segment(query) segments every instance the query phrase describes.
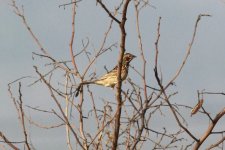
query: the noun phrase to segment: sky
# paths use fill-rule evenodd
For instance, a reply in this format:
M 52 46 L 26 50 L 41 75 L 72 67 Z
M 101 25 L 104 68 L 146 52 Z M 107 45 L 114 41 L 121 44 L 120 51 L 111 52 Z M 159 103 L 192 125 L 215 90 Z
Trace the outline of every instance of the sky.
M 224 92 L 225 78 L 224 60 L 225 52 L 225 2 L 221 0 L 153 0 L 151 2 L 152 7 L 144 8 L 140 15 L 140 27 L 142 35 L 144 51 L 148 59 L 147 80 L 152 86 L 156 86 L 153 70 L 154 60 L 154 45 L 156 38 L 156 30 L 159 17 L 162 17 L 161 24 L 161 34 L 159 48 L 159 64 L 163 74 L 163 79 L 164 83 L 168 82 L 174 75 L 178 67 L 180 66 L 193 33 L 195 22 L 199 14 L 211 14 L 211 17 L 203 17 L 199 24 L 195 41 L 189 58 L 182 72 L 176 81 L 176 86 L 172 89 L 180 93 L 173 98 L 173 102 L 177 102 L 193 106 L 197 103 L 197 97 L 196 90 L 204 90 L 212 92 Z M 37 77 L 32 65 L 44 66 L 44 59 L 32 59 L 32 52 L 40 52 L 38 48 L 22 23 L 19 17 L 13 13 L 13 8 L 9 5 L 11 2 L 7 0 L 0 0 L 0 78 L 0 130 L 12 139 L 21 139 L 20 132 L 16 112 L 9 94 L 7 90 L 8 83 L 23 76 L 28 76 Z M 58 60 L 70 60 L 69 45 L 71 34 L 71 7 L 59 7 L 59 5 L 70 2 L 65 0 L 18 0 L 17 4 L 24 7 L 25 15 L 30 26 L 41 42 L 51 55 Z M 77 8 L 76 33 L 75 39 L 76 49 L 82 49 L 82 41 L 89 39 L 90 43 L 89 50 L 99 49 L 110 20 L 107 15 L 98 4 L 96 7 L 95 1 L 84 0 Z M 60 143 L 62 140 L 61 134 L 65 131 L 53 129 L 53 132 L 48 130 L 40 131 L 36 128 L 30 127 L 33 131 L 31 135 L 34 139 L 37 149 L 56 149 L 55 145 L 50 143 Z M 138 56 L 131 64 L 140 69 L 140 56 L 138 48 L 133 7 L 131 3 L 128 13 L 128 20 L 126 25 L 127 35 L 127 39 L 126 50 Z M 46 88 L 40 88 L 39 84 L 32 87 L 26 87 L 31 81 L 24 81 L 23 87 L 24 95 L 24 101 L 28 104 L 35 106 L 43 106 L 54 105 L 53 102 L 47 100 Z M 97 76 L 104 74 L 104 65 L 111 69 L 116 63 L 115 59 L 118 55 L 118 48 L 113 48 L 112 52 L 105 53 L 95 64 L 93 68 L 97 70 Z M 204 106 L 213 116 L 225 106 L 224 96 L 206 96 Z M 190 118 L 190 126 L 196 134 L 203 134 L 197 131 L 201 128 L 206 129 L 208 120 L 202 121 L 202 115 Z M 119 39 L 119 30 L 114 23 L 113 30 L 110 34 L 107 44 L 118 43 Z M 113 96 L 112 91 L 101 87 L 96 87 L 96 93 L 102 97 L 109 95 Z M 41 114 L 35 114 L 35 118 L 46 123 L 57 122 L 56 118 L 49 120 Z M 218 129 L 224 129 L 225 120 L 223 117 L 218 125 Z M 86 65 L 85 61 L 78 59 L 80 71 Z M 135 77 L 135 75 L 131 70 L 129 76 L 137 82 L 140 82 L 140 78 Z M 65 149 L 66 144 L 58 144 L 57 149 Z M 115 7 L 112 1 L 106 3 L 111 8 Z M 12 89 L 15 93 L 17 88 Z M 156 125 L 159 124 L 156 120 Z

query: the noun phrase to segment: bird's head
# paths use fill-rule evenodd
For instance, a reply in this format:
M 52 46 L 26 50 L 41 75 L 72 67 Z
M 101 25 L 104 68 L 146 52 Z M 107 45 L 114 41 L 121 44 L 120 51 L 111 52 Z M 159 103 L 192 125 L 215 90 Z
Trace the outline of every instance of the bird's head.
M 123 57 L 123 64 L 125 64 L 129 65 L 130 61 L 134 59 L 136 56 L 132 54 L 128 53 L 125 53 Z

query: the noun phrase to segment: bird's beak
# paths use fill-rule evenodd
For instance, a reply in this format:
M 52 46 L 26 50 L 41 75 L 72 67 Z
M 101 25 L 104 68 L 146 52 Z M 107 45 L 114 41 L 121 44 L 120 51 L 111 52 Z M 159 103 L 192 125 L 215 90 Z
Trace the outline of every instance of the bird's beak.
M 135 54 L 134 56 L 133 54 L 133 58 L 136 58 Z

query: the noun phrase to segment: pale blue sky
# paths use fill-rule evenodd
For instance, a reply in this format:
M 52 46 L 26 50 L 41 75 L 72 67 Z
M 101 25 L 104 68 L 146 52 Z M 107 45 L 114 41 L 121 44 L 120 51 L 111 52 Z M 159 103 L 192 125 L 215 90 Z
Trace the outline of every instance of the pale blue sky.
M 225 62 L 225 3 L 221 0 L 152 0 L 151 3 L 155 8 L 150 7 L 146 8 L 141 12 L 140 23 L 145 53 L 150 60 L 147 68 L 148 74 L 148 81 L 150 85 L 155 86 L 155 80 L 153 74 L 154 42 L 155 42 L 157 24 L 159 16 L 162 16 L 161 25 L 160 52 L 159 56 L 160 66 L 163 73 L 163 78 L 165 83 L 174 75 L 184 56 L 192 35 L 197 16 L 201 13 L 206 13 L 212 15 L 212 17 L 202 18 L 199 25 L 195 42 L 192 49 L 190 57 L 180 76 L 176 81 L 177 86 L 173 89 L 180 93 L 171 100 L 181 103 L 194 106 L 197 98 L 196 91 L 204 89 L 210 91 L 225 92 L 225 70 L 224 66 Z M 28 75 L 35 76 L 35 72 L 32 66 L 37 65 L 43 66 L 43 59 L 38 59 L 32 60 L 32 52 L 40 52 L 19 18 L 14 14 L 12 9 L 9 5 L 10 1 L 4 0 L 0 0 L 0 78 L 0 130 L 13 139 L 16 138 L 20 140 L 19 136 L 17 116 L 7 90 L 7 83 L 20 77 Z M 25 15 L 29 24 L 38 37 L 50 54 L 59 60 L 70 59 L 69 54 L 69 42 L 71 34 L 71 7 L 59 8 L 58 5 L 63 4 L 67 0 L 18 0 L 18 5 L 24 5 Z M 95 1 L 85 0 L 77 7 L 76 37 L 77 49 L 81 49 L 81 40 L 87 37 L 90 39 L 90 50 L 99 48 L 101 42 L 110 20 L 107 15 L 100 6 L 96 6 Z M 63 129 L 59 131 L 47 131 L 37 132 L 37 128 L 32 128 L 33 132 L 31 136 L 34 137 L 34 144 L 39 149 L 56 149 L 56 144 L 51 143 L 60 143 L 64 137 L 59 136 L 65 133 Z M 44 98 L 48 97 L 47 96 L 44 88 L 38 88 L 38 85 L 27 89 L 25 81 L 23 90 L 26 103 L 36 106 L 44 106 L 50 104 L 55 105 Z M 134 11 L 132 3 L 129 9 L 127 27 L 127 50 L 139 56 L 136 33 Z M 97 69 L 98 77 L 104 73 L 103 65 L 111 68 L 117 63 L 113 58 L 117 57 L 118 52 L 115 47 L 113 51 L 106 54 L 99 59 L 93 69 Z M 204 105 L 213 115 L 225 106 L 224 96 L 208 96 Z M 201 116 L 197 116 L 190 119 L 190 126 L 198 134 L 199 128 L 207 128 L 207 119 L 199 125 L 202 120 Z M 108 44 L 119 41 L 119 31 L 115 24 L 108 40 Z M 102 97 L 107 96 L 107 94 L 113 95 L 111 90 L 105 89 L 106 93 L 95 92 Z M 140 79 L 136 78 L 134 72 L 130 71 L 130 77 L 139 83 Z M 138 58 L 131 63 L 138 68 L 140 58 Z M 57 145 L 57 149 L 64 149 L 66 146 L 63 140 L 62 144 Z M 37 120 L 42 120 L 43 115 L 37 115 Z M 79 60 L 79 66 L 82 67 L 85 63 Z M 95 87 L 98 89 L 103 89 L 102 87 Z M 225 123 L 224 117 L 221 122 Z M 48 122 L 54 121 L 58 121 L 54 119 Z M 111 2 L 107 5 L 112 6 Z

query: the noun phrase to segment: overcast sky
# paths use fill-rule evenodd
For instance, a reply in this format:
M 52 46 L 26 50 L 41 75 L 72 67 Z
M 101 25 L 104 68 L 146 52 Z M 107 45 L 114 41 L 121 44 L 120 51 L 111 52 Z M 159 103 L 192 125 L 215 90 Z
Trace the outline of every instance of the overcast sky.
M 195 42 L 192 49 L 190 57 L 180 76 L 176 81 L 176 86 L 174 90 L 180 93 L 173 98 L 173 102 L 178 102 L 192 106 L 196 105 L 197 97 L 196 91 L 205 89 L 212 92 L 225 92 L 225 70 L 224 66 L 225 62 L 225 2 L 221 0 L 151 0 L 152 7 L 145 8 L 141 13 L 140 20 L 140 25 L 143 38 L 143 44 L 146 56 L 149 56 L 148 81 L 155 85 L 153 70 L 154 43 L 156 38 L 156 33 L 158 18 L 162 16 L 161 25 L 161 29 L 159 63 L 163 74 L 163 78 L 165 83 L 175 74 L 176 70 L 180 65 L 192 36 L 194 25 L 198 15 L 202 13 L 211 15 L 213 16 L 204 18 L 200 21 Z M 21 133 L 19 129 L 16 112 L 7 90 L 7 84 L 12 81 L 23 76 L 36 76 L 32 65 L 43 65 L 42 59 L 38 59 L 32 60 L 32 52 L 40 52 L 18 16 L 15 15 L 9 1 L 5 0 L 0 0 L 0 78 L 0 131 L 3 131 L 10 139 L 20 140 L 20 137 L 14 133 Z M 69 6 L 64 9 L 57 6 L 71 0 L 18 0 L 18 6 L 23 5 L 28 23 L 50 54 L 59 60 L 70 59 L 69 50 L 69 42 L 71 34 L 71 7 Z M 83 39 L 89 38 L 91 44 L 90 49 L 99 48 L 105 32 L 110 21 L 107 15 L 100 6 L 96 6 L 95 1 L 85 0 L 77 7 L 76 37 L 77 49 L 81 48 Z M 126 27 L 128 35 L 126 49 L 130 52 L 138 56 L 138 58 L 132 62 L 132 66 L 139 66 L 138 60 L 140 60 L 137 42 L 133 4 L 131 4 L 128 13 L 128 21 Z M 60 143 L 64 130 L 52 132 L 48 131 L 45 135 L 33 128 L 34 132 L 32 135 L 35 141 L 35 146 L 39 149 L 56 149 L 55 144 L 48 143 Z M 44 88 L 38 88 L 38 85 L 31 88 L 25 87 L 29 83 L 24 83 L 24 96 L 28 104 L 36 106 L 40 106 L 51 103 L 44 99 L 46 95 L 41 93 L 46 93 Z M 103 65 L 110 69 L 117 63 L 115 59 L 119 52 L 115 47 L 113 51 L 106 54 L 96 63 L 98 76 L 104 73 Z M 221 96 L 208 96 L 204 104 L 205 108 L 214 115 L 225 106 L 225 98 Z M 206 124 L 198 124 L 202 120 L 201 116 L 197 116 L 190 119 L 193 129 L 197 124 L 196 134 L 202 134 L 197 132 L 198 127 L 206 128 L 208 120 L 204 118 Z M 107 44 L 119 42 L 119 31 L 115 24 Z M 132 70 L 129 76 L 138 82 L 141 79 L 136 79 Z M 61 144 L 57 145 L 57 149 L 65 149 L 66 144 Z M 220 123 L 219 128 L 223 128 L 222 121 L 225 125 L 225 119 L 223 118 Z M 41 115 L 37 115 L 37 120 L 42 120 Z M 114 8 L 110 1 L 107 5 Z M 82 66 L 84 62 L 80 61 L 80 66 Z M 113 92 L 109 90 L 105 92 Z M 104 97 L 103 93 L 100 97 Z M 53 119 L 52 121 L 58 121 Z

